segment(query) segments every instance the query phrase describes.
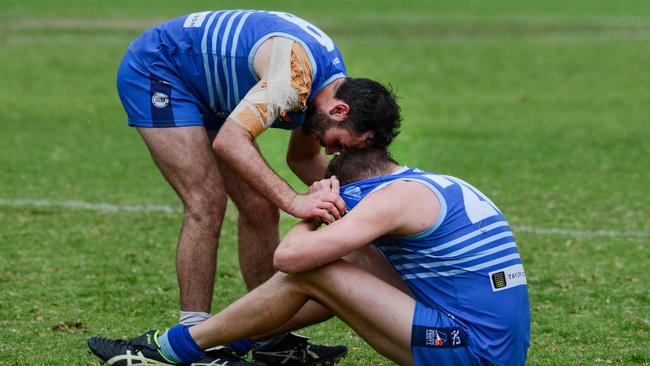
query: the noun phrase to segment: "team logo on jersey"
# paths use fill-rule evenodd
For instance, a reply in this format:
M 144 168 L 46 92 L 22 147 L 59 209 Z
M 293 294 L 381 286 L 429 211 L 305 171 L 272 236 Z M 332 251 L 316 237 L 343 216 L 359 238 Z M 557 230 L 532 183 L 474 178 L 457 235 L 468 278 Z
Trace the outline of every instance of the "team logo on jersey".
M 361 198 L 361 189 L 357 186 L 352 186 L 345 189 L 344 192 L 345 195 L 350 196 L 357 199 L 357 200 Z
M 432 328 L 425 326 L 414 324 L 413 326 L 412 339 L 412 346 L 417 347 L 444 348 L 453 348 L 464 347 L 468 344 L 466 335 L 462 329 L 458 327 L 442 327 Z
M 151 100 L 153 105 L 157 108 L 165 108 L 169 103 L 169 98 L 166 94 L 159 92 L 157 92 L 152 95 L 152 99 Z
M 490 280 L 492 289 L 494 292 L 509 289 L 518 286 L 527 284 L 524 270 L 522 264 L 517 264 L 504 268 L 498 269 L 494 271 L 488 273 Z

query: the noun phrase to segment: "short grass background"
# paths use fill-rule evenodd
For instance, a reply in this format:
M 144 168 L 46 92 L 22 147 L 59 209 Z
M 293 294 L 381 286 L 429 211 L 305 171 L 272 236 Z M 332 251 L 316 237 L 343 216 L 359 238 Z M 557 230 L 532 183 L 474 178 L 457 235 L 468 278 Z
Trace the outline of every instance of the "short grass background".
M 177 212 L 110 212 L 59 207 L 57 203 L 72 201 L 121 205 L 164 205 L 179 209 L 179 202 L 156 169 L 136 132 L 128 127 L 115 90 L 115 70 L 129 42 L 150 25 L 194 11 L 224 8 L 258 8 L 290 11 L 322 27 L 341 47 L 350 75 L 370 77 L 392 85 L 399 94 L 404 117 L 402 133 L 392 147 L 395 158 L 409 165 L 459 176 L 477 186 L 497 203 L 513 224 L 527 272 L 532 311 L 532 338 L 529 365 L 650 365 L 650 192 L 650 2 L 644 1 L 396 1 L 161 1 L 0 0 L 0 365 L 98 365 L 98 360 L 86 353 L 85 338 L 97 334 L 127 338 L 150 328 L 170 326 L 177 320 L 178 297 L 173 258 L 182 215 Z M 236 258 L 236 210 L 231 209 L 223 228 L 214 311 L 245 293 Z M 335 320 L 303 331 L 322 343 L 346 343 L 352 350 L 343 365 L 390 365 L 340 322 Z M 299 190 L 305 190 L 283 164 L 288 134 L 274 130 L 261 138 L 261 145 L 270 164 Z M 46 200 L 48 206 L 20 205 L 26 200 Z M 283 232 L 293 220 L 283 219 Z

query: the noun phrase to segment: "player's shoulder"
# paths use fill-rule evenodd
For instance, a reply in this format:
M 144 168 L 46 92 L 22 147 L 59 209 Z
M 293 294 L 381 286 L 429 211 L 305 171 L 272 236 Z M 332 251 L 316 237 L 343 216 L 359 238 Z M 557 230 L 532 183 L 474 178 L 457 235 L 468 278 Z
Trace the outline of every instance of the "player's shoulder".
M 419 203 L 426 204 L 430 204 L 432 200 L 437 201 L 437 197 L 434 192 L 419 180 L 411 179 L 398 179 L 380 187 L 371 193 L 365 198 L 369 200 L 384 201 L 392 203 L 392 206 L 412 206 Z
M 441 209 L 441 205 L 437 196 L 427 186 L 416 180 L 396 180 L 378 189 L 367 196 L 365 200 L 366 208 L 371 210 L 380 217 L 390 220 L 395 226 L 390 234 L 400 236 L 415 235 L 425 230 L 434 224 L 438 218 Z

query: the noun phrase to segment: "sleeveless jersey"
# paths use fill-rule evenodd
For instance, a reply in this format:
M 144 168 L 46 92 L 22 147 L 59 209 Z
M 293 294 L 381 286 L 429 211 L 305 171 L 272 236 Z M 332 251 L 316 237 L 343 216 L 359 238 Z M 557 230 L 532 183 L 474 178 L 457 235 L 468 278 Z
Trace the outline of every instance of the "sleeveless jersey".
M 396 181 L 415 181 L 427 186 L 438 197 L 441 207 L 440 214 L 434 225 L 423 232 L 413 236 L 382 238 L 375 243 L 402 277 L 415 295 L 417 300 L 430 308 L 437 309 L 463 325 L 470 336 L 469 347 L 476 354 L 498 365 L 524 365 L 530 338 L 530 312 L 525 274 L 512 231 L 504 216 L 492 202 L 475 188 L 458 178 L 426 172 L 416 169 L 403 168 L 392 175 L 358 181 L 341 187 L 342 196 L 350 210 L 368 194 Z
M 165 65 L 157 65 L 179 77 L 199 100 L 221 118 L 225 118 L 259 80 L 253 68 L 254 54 L 264 41 L 273 36 L 279 36 L 292 39 L 300 44 L 309 56 L 312 67 L 312 89 L 309 96 L 310 100 L 325 86 L 334 80 L 346 76 L 346 70 L 340 52 L 331 39 L 317 27 L 289 13 L 249 10 L 222 10 L 195 13 L 165 22 L 146 31 L 129 46 L 129 50 L 138 56 L 144 67 L 154 60 Z M 276 121 L 272 127 L 294 129 L 304 121 L 304 112 L 289 113 L 290 122 Z

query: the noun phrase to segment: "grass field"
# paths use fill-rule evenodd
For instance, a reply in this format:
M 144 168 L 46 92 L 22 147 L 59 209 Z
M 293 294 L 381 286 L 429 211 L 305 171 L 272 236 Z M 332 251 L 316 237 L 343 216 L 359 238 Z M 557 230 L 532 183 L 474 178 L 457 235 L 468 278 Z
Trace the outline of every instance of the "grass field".
M 402 133 L 392 147 L 395 158 L 408 165 L 458 176 L 474 184 L 495 201 L 512 222 L 527 272 L 532 312 L 532 338 L 529 365 L 650 365 L 650 45 L 650 2 L 644 1 L 416 1 L 237 2 L 231 1 L 84 1 L 0 1 L 0 365 L 98 365 L 98 360 L 86 353 L 85 338 L 97 334 L 127 338 L 150 328 L 171 326 L 177 319 L 178 296 L 174 268 L 175 245 L 181 221 L 180 204 L 156 169 L 136 132 L 128 127 L 115 90 L 115 70 L 129 42 L 149 25 L 196 10 L 236 7 L 288 10 L 317 24 L 332 36 L 342 50 L 350 75 L 371 77 L 393 85 L 400 97 L 404 118 Z M 236 258 L 236 210 L 231 209 L 223 228 L 214 311 L 245 293 Z M 337 320 L 304 331 L 322 343 L 346 343 L 352 350 L 343 365 L 390 365 Z M 272 166 L 299 190 L 305 189 L 283 164 L 288 134 L 274 131 L 261 137 L 261 147 Z M 285 217 L 282 228 L 285 232 L 293 221 Z

